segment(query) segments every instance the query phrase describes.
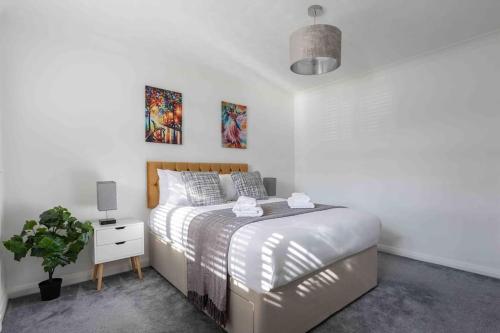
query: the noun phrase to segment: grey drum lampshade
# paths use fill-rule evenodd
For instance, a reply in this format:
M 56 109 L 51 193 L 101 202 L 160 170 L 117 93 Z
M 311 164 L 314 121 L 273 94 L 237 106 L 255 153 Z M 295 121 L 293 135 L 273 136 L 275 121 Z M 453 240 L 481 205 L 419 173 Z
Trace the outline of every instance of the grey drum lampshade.
M 275 196 L 276 194 L 276 184 L 277 180 L 276 178 L 268 177 L 264 177 L 263 179 L 263 183 L 266 190 L 268 196 Z
M 334 26 L 325 24 L 315 24 L 303 27 L 293 32 L 290 38 L 290 68 L 294 73 L 304 75 L 317 75 L 329 72 L 338 68 L 341 64 L 341 44 L 342 34 L 340 29 Z M 323 11 L 322 7 L 318 5 L 314 5 L 309 8 L 309 15 L 313 17 L 321 15 Z
M 308 75 L 316 75 L 326 73 L 337 69 L 341 63 L 341 32 L 336 26 L 321 24 L 316 24 L 301 28 L 292 34 L 290 40 L 290 52 L 291 70 L 297 74 Z
M 116 183 L 116 182 L 112 181 L 97 181 L 97 207 L 99 211 L 117 210 Z

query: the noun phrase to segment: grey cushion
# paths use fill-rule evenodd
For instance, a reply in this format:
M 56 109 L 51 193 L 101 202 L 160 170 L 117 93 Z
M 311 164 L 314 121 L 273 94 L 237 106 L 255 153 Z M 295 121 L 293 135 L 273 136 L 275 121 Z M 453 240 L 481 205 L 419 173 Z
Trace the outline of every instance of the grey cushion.
M 215 205 L 225 203 L 224 196 L 221 187 L 218 173 L 214 172 L 182 172 L 182 178 L 185 183 L 186 191 L 188 199 L 191 205 L 198 206 Z
M 268 197 L 267 193 L 262 180 L 260 173 L 257 171 L 253 172 L 235 172 L 231 174 L 232 178 L 238 194 L 238 196 L 246 196 L 251 197 L 257 199 L 267 199 Z

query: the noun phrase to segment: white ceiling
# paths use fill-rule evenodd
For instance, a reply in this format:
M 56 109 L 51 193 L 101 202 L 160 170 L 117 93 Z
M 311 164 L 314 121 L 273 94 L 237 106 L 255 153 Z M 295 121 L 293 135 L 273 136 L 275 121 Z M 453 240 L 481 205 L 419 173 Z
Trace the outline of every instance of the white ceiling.
M 145 45 L 157 49 L 160 54 L 174 54 L 230 71 L 238 71 L 244 66 L 278 85 L 293 91 L 305 89 L 324 84 L 354 74 L 368 71 L 477 36 L 500 29 L 500 0 L 422 0 L 416 1 L 394 0 L 190 0 L 75 0 L 71 1 L 49 0 L 1 0 L 0 10 L 31 14 L 39 19 L 45 17 L 46 21 L 57 22 L 59 29 L 72 29 Z M 289 70 L 288 49 L 289 35 L 293 30 L 313 22 L 307 15 L 307 7 L 312 4 L 322 4 L 325 8 L 325 13 L 317 22 L 337 25 L 343 32 L 342 66 L 336 71 L 320 76 L 307 77 L 294 74 Z

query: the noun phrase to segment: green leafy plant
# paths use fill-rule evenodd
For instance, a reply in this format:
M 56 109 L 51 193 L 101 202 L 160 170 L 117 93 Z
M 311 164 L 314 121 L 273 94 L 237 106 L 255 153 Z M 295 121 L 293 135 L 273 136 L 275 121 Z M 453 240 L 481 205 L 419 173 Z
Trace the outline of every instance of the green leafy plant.
M 39 257 L 43 258 L 42 266 L 49 275 L 49 281 L 52 281 L 52 277 L 55 269 L 59 266 L 64 266 L 77 260 L 78 255 L 88 242 L 93 231 L 92 225 L 89 221 L 83 222 L 78 221 L 65 207 L 57 206 L 42 213 L 38 222 L 34 220 L 30 220 L 26 221 L 20 234 L 12 236 L 9 240 L 3 242 L 4 246 L 10 251 L 14 253 L 14 259 L 19 261 L 29 253 L 34 257 Z

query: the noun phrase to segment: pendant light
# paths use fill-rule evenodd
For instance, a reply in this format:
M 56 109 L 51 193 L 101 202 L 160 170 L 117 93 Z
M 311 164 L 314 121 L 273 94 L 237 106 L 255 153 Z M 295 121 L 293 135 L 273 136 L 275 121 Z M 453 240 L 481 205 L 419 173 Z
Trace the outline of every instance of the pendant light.
M 316 24 L 316 17 L 320 16 L 323 12 L 323 8 L 319 5 L 313 5 L 308 8 L 308 15 L 314 18 L 314 24 L 303 27 L 293 32 L 290 38 L 290 58 L 291 64 L 290 68 L 294 73 L 304 75 L 317 75 L 326 73 L 337 69 L 341 63 L 341 30 L 335 26 L 324 24 Z

